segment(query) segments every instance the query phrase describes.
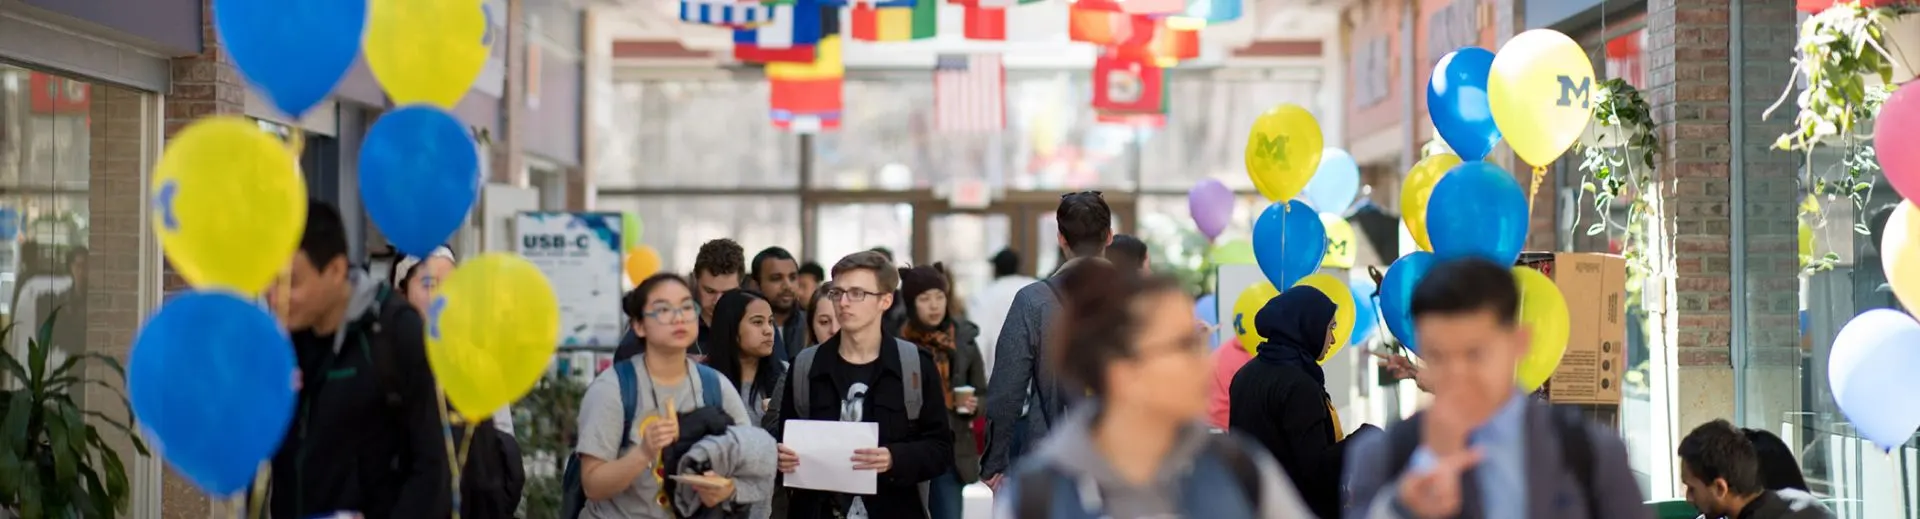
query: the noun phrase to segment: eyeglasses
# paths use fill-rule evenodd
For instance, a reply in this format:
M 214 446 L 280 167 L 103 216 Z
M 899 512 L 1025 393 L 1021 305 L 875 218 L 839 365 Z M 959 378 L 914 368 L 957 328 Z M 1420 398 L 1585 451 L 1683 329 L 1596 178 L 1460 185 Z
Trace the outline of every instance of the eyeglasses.
M 666 324 L 677 320 L 684 319 L 689 316 L 698 317 L 700 310 L 699 306 L 690 302 L 676 307 L 670 307 L 666 305 L 656 305 L 642 315 L 659 323 Z
M 826 296 L 829 300 L 837 302 L 843 299 L 854 302 L 858 302 L 865 301 L 868 297 L 879 295 L 879 292 L 871 292 L 860 288 L 848 289 L 842 289 L 834 288 L 827 291 Z

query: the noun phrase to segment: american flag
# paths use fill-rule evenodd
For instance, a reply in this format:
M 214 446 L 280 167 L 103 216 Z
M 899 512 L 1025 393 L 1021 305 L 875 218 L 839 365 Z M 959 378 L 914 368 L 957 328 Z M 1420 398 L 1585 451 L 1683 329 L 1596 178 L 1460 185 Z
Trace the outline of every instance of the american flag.
M 935 127 L 937 131 L 953 133 L 990 132 L 1005 128 L 1005 70 L 1000 55 L 994 53 L 939 55 L 935 70 Z

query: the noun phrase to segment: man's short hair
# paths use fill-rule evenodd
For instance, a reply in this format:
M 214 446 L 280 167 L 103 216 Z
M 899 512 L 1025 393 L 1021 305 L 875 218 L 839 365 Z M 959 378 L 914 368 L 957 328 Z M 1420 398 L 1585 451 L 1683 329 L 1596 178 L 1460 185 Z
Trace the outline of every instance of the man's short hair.
M 1677 453 L 1682 460 L 1684 469 L 1702 482 L 1711 482 L 1717 479 L 1725 479 L 1731 493 L 1743 496 L 1756 494 L 1765 490 L 1760 478 L 1758 456 L 1754 446 L 1745 434 L 1725 420 L 1716 420 L 1696 427 L 1678 444 Z
M 800 266 L 798 274 L 802 276 L 810 276 L 817 280 L 826 280 L 826 273 L 824 269 L 819 263 L 812 261 L 808 261 Z
M 1122 234 L 1114 236 L 1105 253 L 1105 258 L 1125 272 L 1138 272 L 1145 266 L 1148 258 L 1148 249 L 1146 244 L 1135 236 Z
M 889 248 L 884 246 L 876 246 L 868 250 L 882 255 L 890 262 L 894 261 L 895 256 L 893 251 Z
M 864 251 L 851 254 L 838 261 L 832 269 L 833 276 L 837 278 L 847 272 L 858 270 L 868 270 L 874 273 L 878 283 L 878 291 L 882 293 L 891 293 L 899 289 L 900 277 L 898 269 L 884 254 L 873 251 Z
M 1511 325 L 1517 321 L 1520 298 L 1517 285 L 1509 268 L 1482 258 L 1468 257 L 1444 261 L 1434 267 L 1426 274 L 1415 288 L 1411 303 L 1411 315 L 1417 319 L 1425 315 L 1457 315 L 1484 311 L 1493 313 L 1502 324 Z
M 769 260 L 790 261 L 795 261 L 795 257 L 790 252 L 783 248 L 775 246 L 764 249 L 755 255 L 751 263 L 753 273 L 752 277 L 757 281 L 765 269 L 764 263 Z
M 307 217 L 299 246 L 299 250 L 305 254 L 310 264 L 317 270 L 323 270 L 334 258 L 344 258 L 348 252 L 348 241 L 339 211 L 331 204 L 316 198 L 310 198 L 308 202 Z
M 1083 256 L 1099 254 L 1106 245 L 1112 229 L 1112 214 L 1100 191 L 1083 191 L 1063 195 L 1056 211 L 1056 221 L 1059 233 L 1073 254 Z
M 1006 248 L 1001 250 L 992 257 L 991 261 L 995 278 L 1010 276 L 1018 274 L 1021 261 L 1019 254 L 1011 248 Z
M 735 241 L 724 237 L 706 242 L 698 249 L 693 272 L 696 277 L 703 274 L 709 276 L 735 275 L 744 281 L 746 273 L 743 248 Z

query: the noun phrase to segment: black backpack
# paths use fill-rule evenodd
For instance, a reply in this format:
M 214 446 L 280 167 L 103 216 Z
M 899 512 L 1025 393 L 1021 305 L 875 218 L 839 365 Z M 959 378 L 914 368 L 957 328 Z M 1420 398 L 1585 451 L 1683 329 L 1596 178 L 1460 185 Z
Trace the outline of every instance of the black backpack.
M 1561 441 L 1563 463 L 1574 475 L 1581 491 L 1586 498 L 1588 517 L 1601 518 L 1596 501 L 1593 497 L 1594 457 L 1586 419 L 1574 408 L 1555 406 L 1548 410 Z M 1389 481 L 1398 477 L 1405 471 L 1420 443 L 1422 414 L 1417 414 L 1389 430 L 1390 466 L 1386 476 Z
M 515 517 L 524 488 L 525 476 L 520 447 L 513 436 L 497 429 L 491 419 L 454 425 L 452 434 L 455 439 L 466 438 L 466 428 L 475 428 L 461 473 L 459 504 L 461 517 L 472 519 L 510 519 Z M 371 339 L 363 344 L 372 360 L 377 382 L 391 412 L 399 413 L 405 404 L 404 393 L 405 379 L 394 356 L 394 345 L 390 337 L 380 333 L 376 325 L 370 330 Z M 393 291 L 384 285 L 376 297 L 379 322 L 391 322 L 408 304 L 404 299 L 392 297 Z

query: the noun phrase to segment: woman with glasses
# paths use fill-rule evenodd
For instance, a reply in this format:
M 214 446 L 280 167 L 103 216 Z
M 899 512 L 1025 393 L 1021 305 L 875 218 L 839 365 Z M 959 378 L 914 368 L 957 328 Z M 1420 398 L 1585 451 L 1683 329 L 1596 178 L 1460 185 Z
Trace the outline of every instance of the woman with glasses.
M 1062 292 L 1068 299 L 1055 320 L 1061 328 L 1046 349 L 1048 365 L 1072 391 L 1086 391 L 1091 396 L 1066 414 L 1000 489 L 1009 495 L 998 500 L 995 517 L 1025 519 L 1105 517 L 1116 519 L 1175 517 L 1222 519 L 1310 517 L 1277 465 L 1261 448 L 1234 436 L 1210 433 L 1204 420 L 1207 409 L 1207 335 L 1191 310 L 1194 302 L 1172 278 L 1124 273 L 1106 263 L 1091 263 L 1062 273 Z
M 580 454 L 581 486 L 588 501 L 580 517 L 595 519 L 672 519 L 677 517 L 668 487 L 668 460 L 661 459 L 668 448 L 682 441 L 682 419 L 717 401 L 731 425 L 749 425 L 748 413 L 734 384 L 710 368 L 695 363 L 686 353 L 698 338 L 700 307 L 686 279 L 662 272 L 647 279 L 623 298 L 623 306 L 638 334 L 647 340 L 646 350 L 604 372 L 590 384 L 581 403 L 576 451 Z M 764 502 L 772 484 L 771 474 L 764 478 L 733 478 L 720 485 L 695 487 L 701 504 L 709 508 L 732 504 L 748 506 Z M 630 390 L 623 392 L 622 371 L 633 373 Z M 626 423 L 626 406 L 632 406 L 633 423 Z M 719 391 L 717 399 L 707 391 Z

